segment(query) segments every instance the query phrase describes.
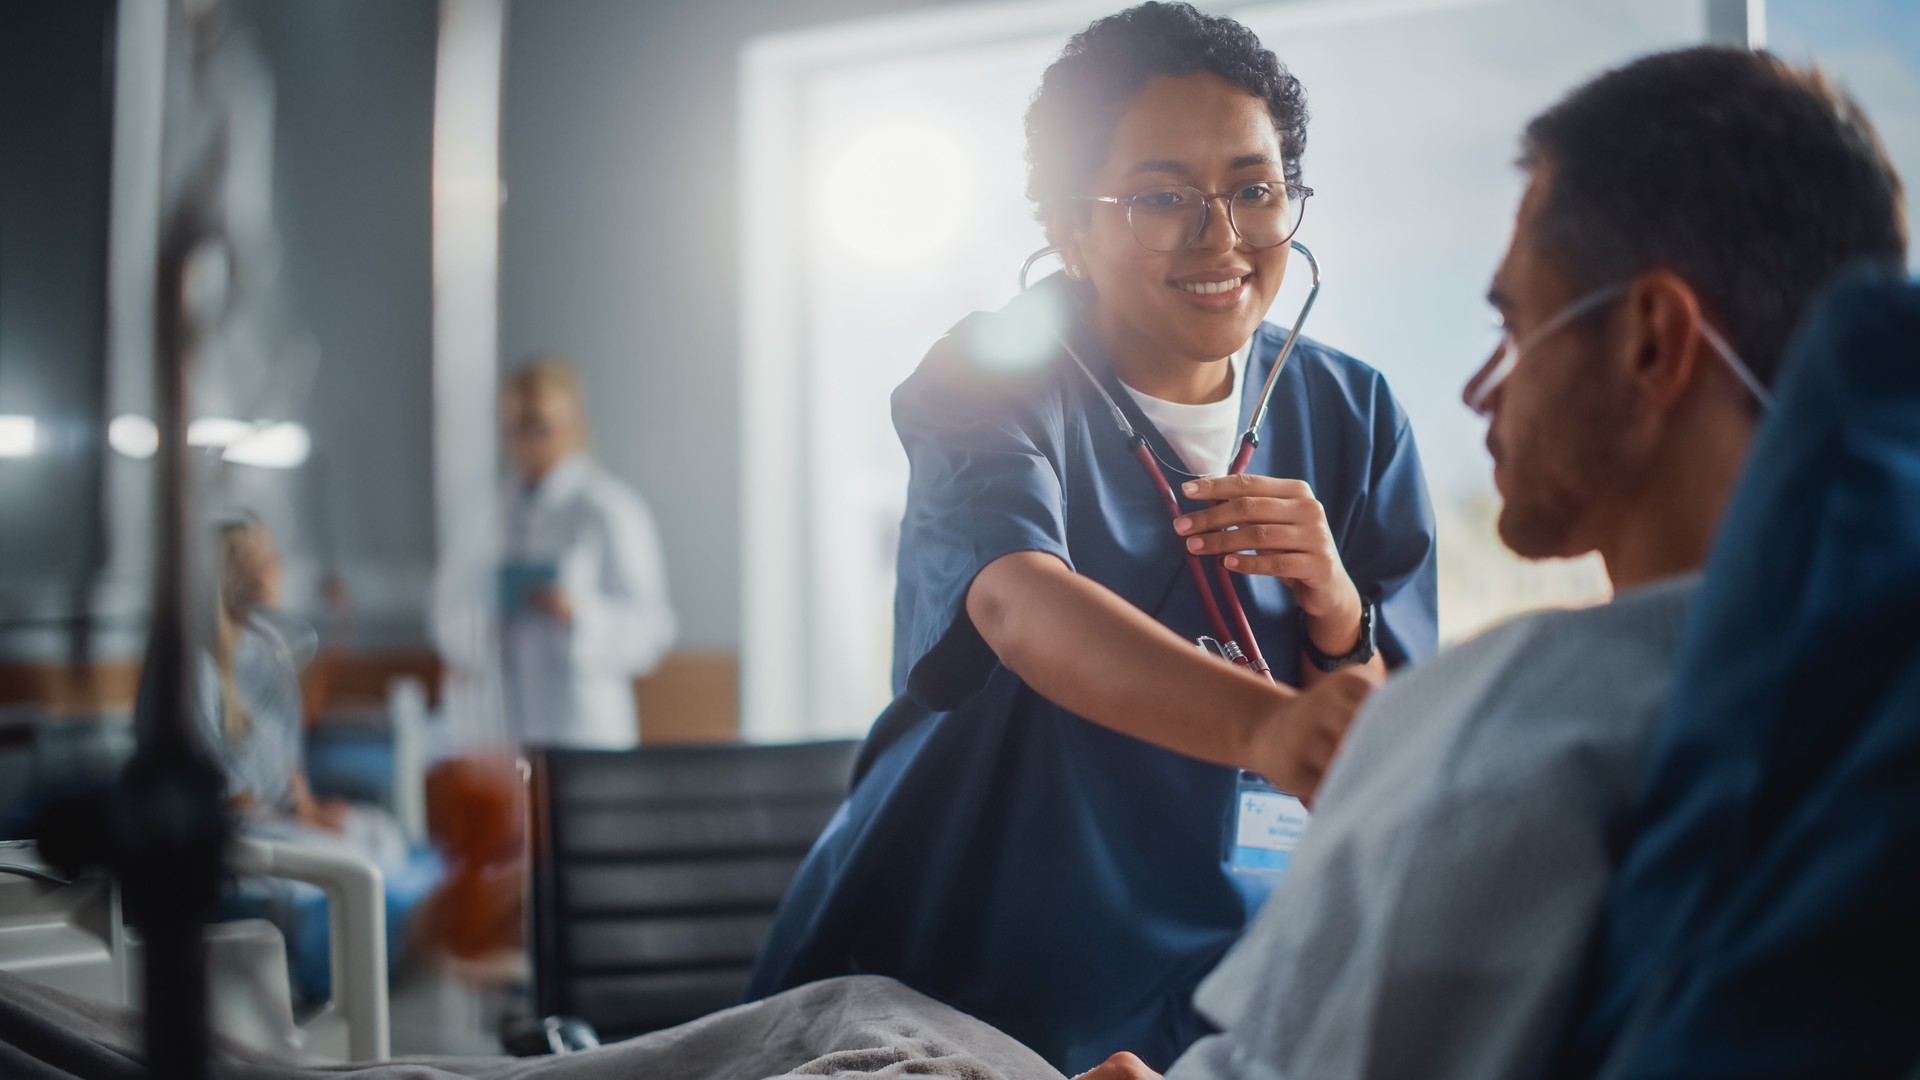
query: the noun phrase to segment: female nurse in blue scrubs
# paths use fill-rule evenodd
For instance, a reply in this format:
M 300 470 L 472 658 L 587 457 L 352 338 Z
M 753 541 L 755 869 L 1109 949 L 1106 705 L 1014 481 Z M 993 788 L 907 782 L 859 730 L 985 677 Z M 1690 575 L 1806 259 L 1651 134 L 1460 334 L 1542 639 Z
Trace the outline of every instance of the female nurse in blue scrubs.
M 1221 478 L 1286 333 L 1262 322 L 1289 265 L 1270 201 L 1283 198 L 1297 221 L 1306 116 L 1302 88 L 1244 26 L 1179 4 L 1147 4 L 1092 24 L 1048 70 L 1027 116 L 1030 194 L 1066 267 L 995 313 L 971 316 L 941 340 L 893 397 L 895 423 L 912 465 L 897 574 L 894 701 L 871 729 L 849 797 L 801 869 L 754 972 L 754 996 L 848 972 L 886 974 L 1003 1028 L 1072 1076 L 1127 1048 L 1162 1070 L 1207 1027 L 1190 1006 L 1191 991 L 1237 937 L 1276 880 L 1231 858 L 1249 773 L 1308 799 L 1375 672 L 1425 656 L 1436 644 L 1434 524 L 1409 423 L 1379 373 L 1304 337 L 1286 362 L 1247 475 Z M 1183 556 L 1188 549 L 1223 555 L 1278 683 L 1194 647 L 1210 627 Z M 1182 488 L 1184 515 L 1175 524 L 1107 404 L 1109 396 Z M 1037 366 L 1008 363 L 1038 327 L 1048 345 Z

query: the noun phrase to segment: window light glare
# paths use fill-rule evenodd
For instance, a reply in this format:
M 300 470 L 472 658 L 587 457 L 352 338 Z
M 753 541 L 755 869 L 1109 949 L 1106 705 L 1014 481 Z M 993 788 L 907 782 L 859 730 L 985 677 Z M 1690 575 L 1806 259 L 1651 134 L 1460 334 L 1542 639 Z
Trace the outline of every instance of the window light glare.
M 956 239 L 970 193 L 968 159 L 953 139 L 930 125 L 919 123 L 893 123 L 872 127 L 850 139 L 830 156 L 813 199 L 826 234 L 840 247 L 866 260 L 886 264 L 912 263 L 944 250 Z
M 22 415 L 0 415 L 0 457 L 21 458 L 33 456 L 37 443 L 37 425 L 34 417 Z

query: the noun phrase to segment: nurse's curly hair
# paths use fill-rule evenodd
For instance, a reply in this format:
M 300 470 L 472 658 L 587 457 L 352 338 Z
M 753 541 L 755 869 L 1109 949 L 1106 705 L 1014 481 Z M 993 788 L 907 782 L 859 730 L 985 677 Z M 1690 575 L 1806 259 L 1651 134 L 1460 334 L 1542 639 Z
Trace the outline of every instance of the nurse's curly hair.
M 1226 79 L 1266 102 L 1281 140 L 1284 175 L 1289 182 L 1299 182 L 1308 121 L 1305 93 L 1300 83 L 1245 25 L 1227 17 L 1202 13 L 1188 3 L 1155 0 L 1096 21 L 1069 41 L 1060 57 L 1047 69 L 1025 116 L 1029 195 L 1043 224 L 1066 200 L 1088 194 L 1087 186 L 1106 160 L 1112 133 L 1132 98 L 1155 76 L 1208 72 Z

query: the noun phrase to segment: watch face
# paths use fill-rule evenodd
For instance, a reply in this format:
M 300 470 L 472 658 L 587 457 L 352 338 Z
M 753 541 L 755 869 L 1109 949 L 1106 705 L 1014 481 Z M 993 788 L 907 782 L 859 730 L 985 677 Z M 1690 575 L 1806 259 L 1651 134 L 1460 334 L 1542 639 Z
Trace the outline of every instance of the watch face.
M 1360 639 L 1356 646 L 1354 663 L 1366 663 L 1372 659 L 1376 651 L 1376 609 L 1372 603 L 1363 603 L 1362 628 Z

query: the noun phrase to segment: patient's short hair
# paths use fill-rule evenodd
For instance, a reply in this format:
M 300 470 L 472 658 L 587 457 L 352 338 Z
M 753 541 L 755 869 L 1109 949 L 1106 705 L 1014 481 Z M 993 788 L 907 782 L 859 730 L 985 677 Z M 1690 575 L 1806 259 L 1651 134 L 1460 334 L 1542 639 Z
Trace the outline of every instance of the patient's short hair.
M 1867 261 L 1897 269 L 1905 263 L 1907 235 L 1901 183 L 1866 115 L 1817 70 L 1798 68 L 1768 53 L 1725 47 L 1699 47 L 1652 55 L 1600 75 L 1528 123 L 1523 139 L 1522 166 L 1548 165 L 1552 177 L 1541 219 L 1546 249 L 1578 287 L 1595 288 L 1659 266 L 1681 275 L 1725 322 L 1732 345 L 1762 381 L 1772 384 L 1793 328 L 1817 292 L 1848 264 Z

